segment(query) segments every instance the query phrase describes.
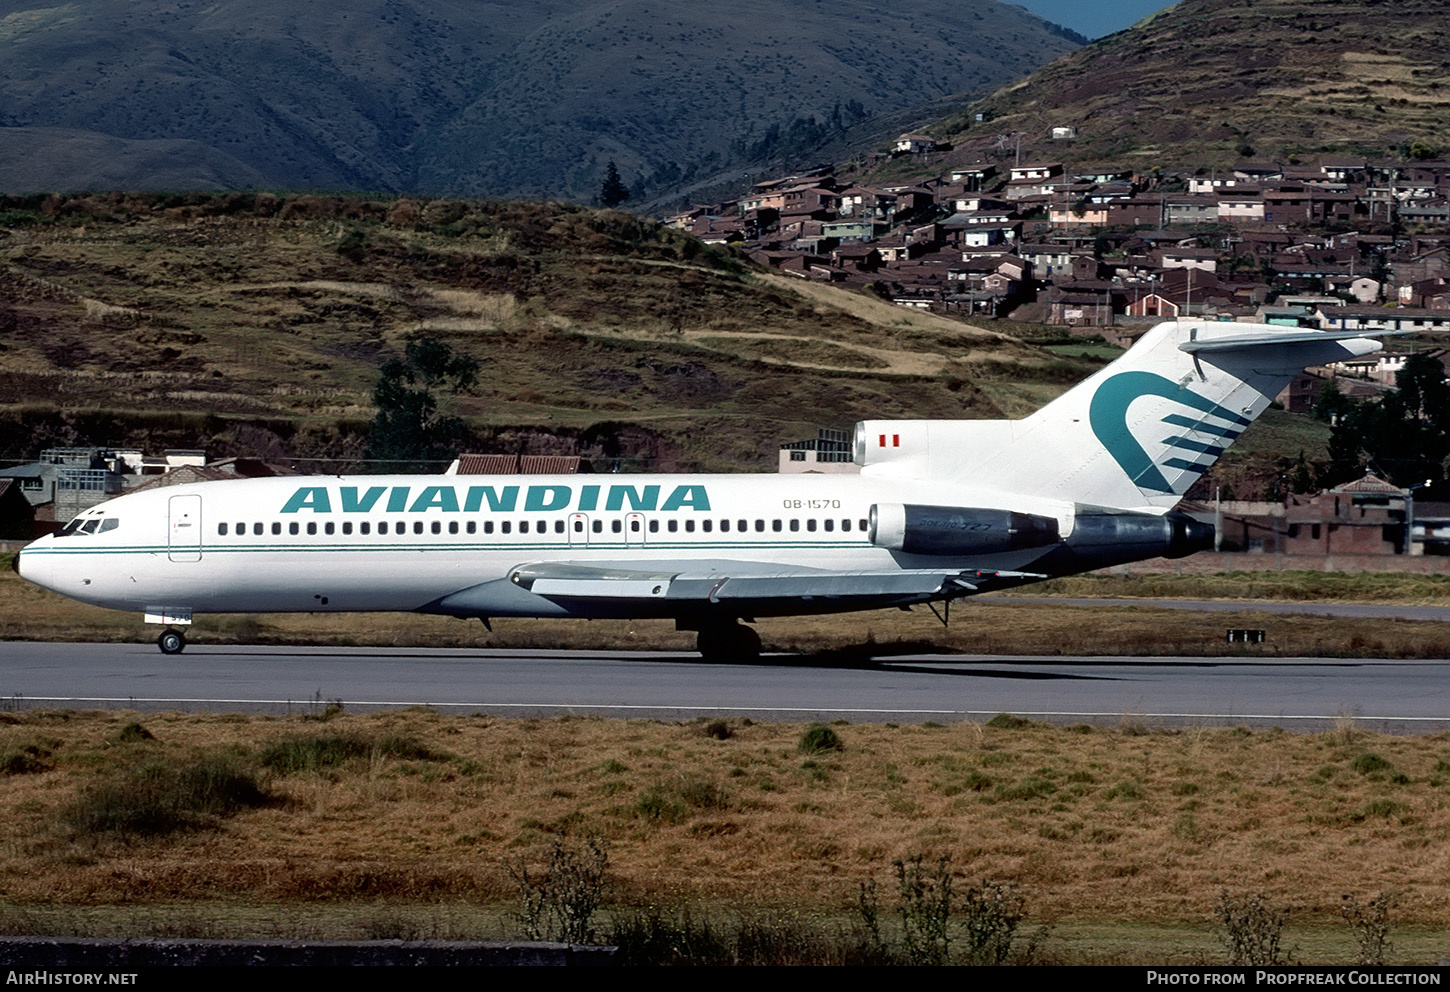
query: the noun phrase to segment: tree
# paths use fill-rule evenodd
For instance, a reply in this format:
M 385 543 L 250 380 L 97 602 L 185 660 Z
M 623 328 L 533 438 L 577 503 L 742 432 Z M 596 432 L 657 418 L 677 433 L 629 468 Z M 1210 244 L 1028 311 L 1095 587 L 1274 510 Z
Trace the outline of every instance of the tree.
M 615 208 L 630 198 L 630 192 L 623 182 L 614 161 L 611 160 L 608 164 L 605 178 L 600 189 L 599 200 L 602 205 L 608 208 Z
M 462 419 L 440 413 L 434 390 L 445 386 L 457 391 L 470 389 L 477 381 L 478 365 L 472 358 L 455 355 L 447 344 L 425 337 L 406 343 L 404 359 L 390 359 L 382 365 L 372 397 L 377 410 L 371 423 L 368 458 L 390 462 L 388 470 L 402 472 L 436 469 L 436 463 L 451 460 L 470 435 Z
M 1335 416 L 1329 444 L 1331 462 L 1323 483 L 1332 484 L 1352 480 L 1368 467 L 1400 487 L 1428 479 L 1438 481 L 1445 477 L 1445 462 L 1450 456 L 1450 385 L 1446 384 L 1444 367 L 1426 354 L 1410 355 L 1396 378 L 1397 387 L 1377 402 L 1355 402 L 1326 390 L 1317 412 Z

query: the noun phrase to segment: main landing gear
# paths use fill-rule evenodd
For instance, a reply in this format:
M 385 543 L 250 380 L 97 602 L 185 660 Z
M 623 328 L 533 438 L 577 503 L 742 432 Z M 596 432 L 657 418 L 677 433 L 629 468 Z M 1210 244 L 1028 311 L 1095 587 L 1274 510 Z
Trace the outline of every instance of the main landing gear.
M 759 659 L 762 644 L 758 634 L 754 629 L 739 623 L 728 622 L 700 626 L 697 636 L 697 649 L 707 662 L 752 662 Z
M 160 634 L 157 640 L 158 647 L 164 654 L 173 655 L 181 653 L 184 649 L 186 642 L 182 632 L 172 629 L 167 629 Z

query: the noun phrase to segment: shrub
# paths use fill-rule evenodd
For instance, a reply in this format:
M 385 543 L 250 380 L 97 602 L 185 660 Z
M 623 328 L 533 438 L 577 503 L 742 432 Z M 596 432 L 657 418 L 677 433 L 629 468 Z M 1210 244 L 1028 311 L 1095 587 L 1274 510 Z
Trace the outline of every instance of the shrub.
M 1351 767 L 1360 774 L 1367 775 L 1391 770 L 1393 766 L 1390 762 L 1373 752 L 1366 751 L 1357 756 L 1352 762 Z
M 843 744 L 838 734 L 830 727 L 823 725 L 817 725 L 809 728 L 802 734 L 798 746 L 799 751 L 806 754 L 816 754 L 828 751 L 838 751 L 843 750 Z
M 1355 963 L 1361 965 L 1382 966 L 1385 962 L 1385 955 L 1391 944 L 1388 938 L 1389 927 L 1388 914 L 1397 902 L 1395 894 L 1388 891 L 1382 891 L 1362 905 L 1356 896 L 1349 894 L 1344 895 L 1340 913 L 1353 932 L 1359 948 L 1359 955 Z
M 0 755 L 0 773 L 7 775 L 29 774 L 46 771 L 51 767 L 42 760 L 50 756 L 50 749 L 36 745 L 28 745 L 22 748 Z
M 964 920 L 962 941 L 965 945 L 967 963 L 979 965 L 1001 965 L 1007 963 L 1018 927 L 1024 916 L 1025 900 L 1013 884 L 1000 882 L 984 881 L 968 886 L 961 899 Z
M 1222 930 L 1219 936 L 1228 953 L 1230 966 L 1272 966 L 1292 963 L 1292 955 L 1281 947 L 1281 934 L 1287 918 L 1287 910 L 1272 907 L 1260 893 L 1238 897 L 1222 892 L 1219 898 L 1216 910 Z
M 64 820 L 80 834 L 113 835 L 124 839 L 161 836 L 183 829 L 195 829 L 212 825 L 216 818 L 228 816 L 241 810 L 267 804 L 271 799 L 253 774 L 230 756 L 212 755 L 178 768 L 158 763 L 149 764 L 125 776 L 89 789 L 65 811 Z
M 273 743 L 263 750 L 260 759 L 262 766 L 284 774 L 321 770 L 338 766 L 352 759 L 377 757 L 404 760 L 446 760 L 451 756 L 433 750 L 409 737 L 386 735 L 375 739 L 366 735 L 334 733 L 291 737 Z
M 519 916 L 527 938 L 533 940 L 552 940 L 574 944 L 588 944 L 594 936 L 593 918 L 602 900 L 606 886 L 607 853 L 600 839 L 591 837 L 580 847 L 569 847 L 559 841 L 554 841 L 547 870 L 540 876 L 531 876 L 521 860 L 511 870 L 519 886 L 522 906 Z
M 908 965 L 944 965 L 948 961 L 951 941 L 949 930 L 952 881 L 949 858 L 941 857 L 933 870 L 925 868 L 921 854 L 911 858 L 894 862 L 902 923 L 902 949 Z
M 156 739 L 139 721 L 132 721 L 125 724 L 117 734 L 116 739 L 118 743 L 126 743 L 150 741 Z
M 733 737 L 733 731 L 725 720 L 713 720 L 704 724 L 701 731 L 704 736 L 717 740 L 727 740 Z

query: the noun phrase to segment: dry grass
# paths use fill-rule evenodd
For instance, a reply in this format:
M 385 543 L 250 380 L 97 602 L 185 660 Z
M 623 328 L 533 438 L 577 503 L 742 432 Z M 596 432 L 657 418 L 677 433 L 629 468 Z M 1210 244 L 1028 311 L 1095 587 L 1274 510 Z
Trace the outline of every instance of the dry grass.
M 806 756 L 797 748 L 804 727 L 731 720 L 725 739 L 697 723 L 441 716 L 428 711 L 338 717 L 324 724 L 297 718 L 165 714 L 143 718 L 153 741 L 123 730 L 135 715 L 44 711 L 3 715 L 0 753 L 36 748 L 42 768 L 0 776 L 0 884 L 7 930 L 81 919 L 86 932 L 146 929 L 185 903 L 228 933 L 255 932 L 258 907 L 289 905 L 295 931 L 310 935 L 375 932 L 386 922 L 419 935 L 497 932 L 516 894 L 508 869 L 522 857 L 536 865 L 556 838 L 600 837 L 608 847 L 613 906 L 695 905 L 729 912 L 789 908 L 844 920 L 866 878 L 888 886 L 894 858 L 949 856 L 960 879 L 988 877 L 1020 886 L 1032 922 L 1053 921 L 1086 960 L 1110 946 L 1110 961 L 1211 959 L 1213 910 L 1220 892 L 1260 892 L 1317 935 L 1319 960 L 1349 959 L 1352 937 L 1335 929 L 1343 894 L 1398 890 L 1395 927 L 1443 931 L 1450 919 L 1446 853 L 1450 832 L 1450 738 L 1207 730 L 1166 731 L 1059 729 L 1011 720 L 949 726 L 836 725 L 842 749 Z M 255 766 L 272 801 L 163 838 L 119 839 L 66 827 L 63 814 L 80 796 L 145 764 L 180 766 L 212 755 Z M 264 772 L 259 757 L 270 745 L 330 735 L 374 743 L 310 772 Z M 1404 940 L 1398 954 L 1427 954 L 1421 942 Z

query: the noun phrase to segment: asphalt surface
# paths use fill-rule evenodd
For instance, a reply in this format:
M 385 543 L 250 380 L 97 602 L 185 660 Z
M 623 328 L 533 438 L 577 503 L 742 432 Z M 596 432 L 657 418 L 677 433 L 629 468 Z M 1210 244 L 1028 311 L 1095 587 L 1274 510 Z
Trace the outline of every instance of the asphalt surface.
M 663 652 L 394 648 L 250 647 L 190 645 L 182 655 L 163 656 L 153 644 L 85 644 L 0 642 L 0 705 L 10 709 L 46 707 L 304 714 L 340 701 L 348 712 L 426 705 L 444 712 L 542 716 L 570 714 L 669 719 L 738 715 L 760 720 L 890 722 L 981 720 L 1005 711 L 1058 723 L 1139 723 L 1149 726 L 1277 725 L 1292 730 L 1321 730 L 1351 717 L 1364 729 L 1401 733 L 1450 731 L 1449 661 L 1441 660 L 1041 657 L 971 656 L 923 654 L 865 660 L 826 656 L 769 655 L 754 664 L 707 664 L 694 655 Z

